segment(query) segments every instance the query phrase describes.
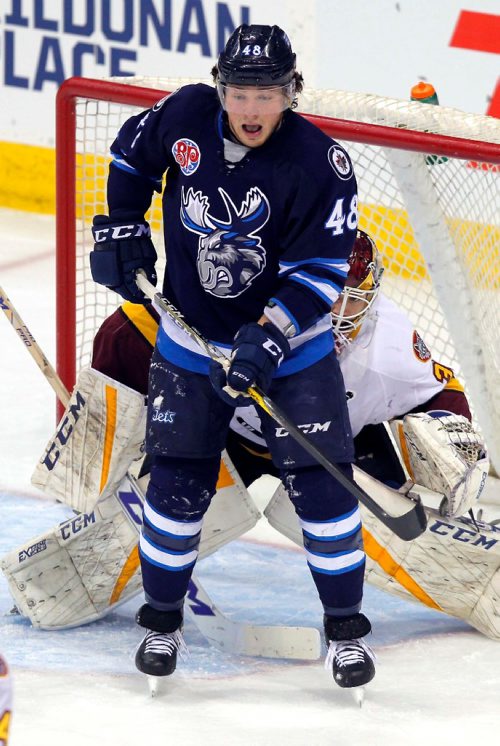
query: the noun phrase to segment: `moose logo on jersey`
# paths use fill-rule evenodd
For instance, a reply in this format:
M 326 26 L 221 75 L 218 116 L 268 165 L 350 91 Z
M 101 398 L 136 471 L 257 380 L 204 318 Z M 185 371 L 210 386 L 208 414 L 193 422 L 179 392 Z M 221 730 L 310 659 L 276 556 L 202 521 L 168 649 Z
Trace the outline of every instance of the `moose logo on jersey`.
M 172 147 L 172 153 L 176 161 L 179 165 L 183 174 L 187 176 L 194 174 L 200 163 L 201 156 L 199 147 L 197 143 L 187 138 L 183 138 L 176 141 Z
M 248 191 L 245 199 L 238 210 L 227 193 L 222 188 L 218 190 L 224 202 L 227 212 L 227 220 L 218 219 L 209 213 L 210 207 L 208 198 L 199 191 L 195 193 L 191 187 L 185 195 L 183 188 L 180 215 L 183 225 L 190 231 L 200 236 L 197 260 L 197 268 L 202 286 L 208 292 L 218 297 L 236 297 L 245 291 L 266 266 L 265 250 L 256 234 L 268 221 L 270 214 L 270 208 L 268 200 L 259 188 L 253 187 Z

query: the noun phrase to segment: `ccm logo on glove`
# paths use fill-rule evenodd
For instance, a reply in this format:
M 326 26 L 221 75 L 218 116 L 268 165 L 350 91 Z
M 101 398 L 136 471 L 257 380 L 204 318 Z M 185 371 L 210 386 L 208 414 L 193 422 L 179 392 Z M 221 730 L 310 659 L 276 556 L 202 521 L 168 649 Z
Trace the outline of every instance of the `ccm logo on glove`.
M 245 406 L 252 402 L 251 398 L 244 393 L 251 385 L 257 385 L 262 391 L 267 392 L 278 367 L 290 351 L 290 347 L 286 338 L 274 324 L 268 322 L 263 325 L 252 323 L 242 326 L 235 336 L 231 357 L 231 361 L 227 376 L 220 363 L 212 362 L 210 368 L 210 377 L 213 386 L 221 398 L 227 403 L 233 406 Z M 235 391 L 242 392 L 240 396 L 233 397 L 224 390 L 227 385 Z
M 145 296 L 136 285 L 136 273 L 140 268 L 144 271 L 149 281 L 155 286 L 157 279 L 155 269 L 157 255 L 151 239 L 151 231 L 148 223 L 137 215 L 119 215 L 116 219 L 102 214 L 94 217 L 92 232 L 95 242 L 93 250 L 90 254 L 90 263 L 92 276 L 95 282 L 113 290 L 130 302 L 139 303 L 146 301 Z
M 284 358 L 284 354 L 283 351 L 277 342 L 269 338 L 264 342 L 263 347 L 266 350 L 275 358 L 277 358 L 276 362 L 276 366 L 280 365 Z
M 93 232 L 94 239 L 96 243 L 107 241 L 134 238 L 144 236 L 151 237 L 151 231 L 150 226 L 145 222 L 126 225 L 119 225 L 98 229 L 94 227 Z

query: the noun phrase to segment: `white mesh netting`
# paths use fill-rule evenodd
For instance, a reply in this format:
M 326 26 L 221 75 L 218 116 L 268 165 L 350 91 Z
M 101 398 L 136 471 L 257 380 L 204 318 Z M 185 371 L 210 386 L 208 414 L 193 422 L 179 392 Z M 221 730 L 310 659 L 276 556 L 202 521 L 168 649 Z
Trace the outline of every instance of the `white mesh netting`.
M 360 196 L 360 227 L 372 235 L 382 254 L 385 267 L 383 290 L 405 308 L 436 359 L 453 369 L 464 382 L 475 413 L 499 468 L 500 438 L 500 168 L 478 158 L 431 158 L 420 153 L 390 149 L 389 144 L 370 145 L 337 138 L 348 150 L 354 163 Z M 93 243 L 89 228 L 93 215 L 106 211 L 105 195 L 109 148 L 123 120 L 143 108 L 100 99 L 99 84 L 96 80 L 95 97 L 76 99 L 76 204 L 75 247 L 77 268 L 76 273 L 77 320 L 75 329 L 77 368 L 89 363 L 94 333 L 103 320 L 121 300 L 92 281 L 87 257 Z M 486 116 L 467 114 L 454 109 L 347 92 L 306 90 L 301 97 L 299 110 L 307 113 L 414 131 L 500 144 L 500 121 Z M 148 78 L 121 78 L 119 82 L 133 93 L 134 86 L 171 91 L 189 80 Z M 149 217 L 157 250 L 164 264 L 160 198 L 156 195 Z

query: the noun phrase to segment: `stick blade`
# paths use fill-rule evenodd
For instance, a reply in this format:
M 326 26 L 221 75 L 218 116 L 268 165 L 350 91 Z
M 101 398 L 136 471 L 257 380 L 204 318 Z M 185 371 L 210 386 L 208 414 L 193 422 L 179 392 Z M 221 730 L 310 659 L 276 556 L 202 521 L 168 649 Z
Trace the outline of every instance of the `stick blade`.
M 425 532 L 427 525 L 427 516 L 423 504 L 419 498 L 414 501 L 413 507 L 408 512 L 398 516 L 390 517 L 385 524 L 400 538 L 404 541 L 410 541 L 418 537 Z
M 375 517 L 383 523 L 400 538 L 405 541 L 411 541 L 425 532 L 427 525 L 427 517 L 424 507 L 418 494 L 404 494 L 387 486 L 354 465 L 354 476 L 355 480 L 363 490 L 372 496 L 384 514 L 383 520 L 375 513 Z
M 204 625 L 199 627 L 205 637 L 213 646 L 222 651 L 232 655 L 273 658 L 304 660 L 318 660 L 321 656 L 322 647 L 319 629 L 306 627 L 272 626 L 247 624 L 238 622 L 232 622 L 227 619 L 217 621 L 214 625 Z
M 186 605 L 191 614 L 196 625 L 204 637 L 217 649 L 230 654 L 260 657 L 317 660 L 321 655 L 321 637 L 318 629 L 309 627 L 298 627 L 257 625 L 231 620 L 217 608 L 203 587 L 198 577 L 193 574 L 189 586 Z
M 243 647 L 246 652 L 240 651 L 241 654 L 259 657 L 295 659 L 300 660 L 317 660 L 321 657 L 322 647 L 320 633 L 318 629 L 306 627 L 288 627 L 247 625 L 243 639 Z

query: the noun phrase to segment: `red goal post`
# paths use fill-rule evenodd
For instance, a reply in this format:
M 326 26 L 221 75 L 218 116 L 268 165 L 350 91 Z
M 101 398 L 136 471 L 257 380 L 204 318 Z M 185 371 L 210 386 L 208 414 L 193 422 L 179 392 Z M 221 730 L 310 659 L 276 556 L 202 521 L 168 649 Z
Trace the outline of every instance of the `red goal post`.
M 465 384 L 475 417 L 485 437 L 497 473 L 500 468 L 500 120 L 444 107 L 340 91 L 305 89 L 299 110 L 329 135 L 345 145 L 352 158 L 358 182 L 360 206 L 360 227 L 372 235 L 381 251 L 385 268 L 383 291 L 404 308 L 439 362 L 452 368 Z M 110 146 L 121 123 L 187 81 L 178 79 L 136 78 L 101 80 L 70 78 L 59 88 L 56 105 L 57 370 L 67 387 L 71 389 L 78 369 L 89 364 L 93 337 L 100 324 L 119 304 L 121 298 L 92 282 L 87 256 L 92 246 L 90 226 L 94 214 L 106 211 L 105 191 Z M 156 195 L 148 217 L 159 256 L 163 251 L 160 199 Z

